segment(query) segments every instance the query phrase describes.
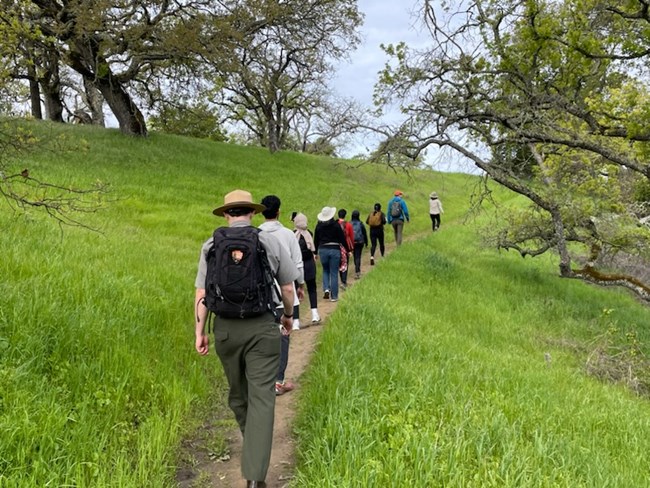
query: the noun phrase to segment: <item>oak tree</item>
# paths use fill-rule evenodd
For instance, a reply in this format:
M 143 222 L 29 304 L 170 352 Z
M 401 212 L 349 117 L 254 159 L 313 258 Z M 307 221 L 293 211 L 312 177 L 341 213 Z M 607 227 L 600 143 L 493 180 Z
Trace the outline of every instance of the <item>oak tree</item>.
M 534 256 L 550 251 L 558 252 L 560 276 L 579 278 L 606 285 L 622 285 L 650 301 L 650 287 L 646 278 L 632 272 L 629 263 L 650 263 L 650 231 L 640 223 L 633 188 L 650 177 L 648 152 L 650 109 L 647 82 L 650 47 L 650 15 L 645 1 L 576 0 L 553 2 L 534 0 L 476 0 L 469 2 L 422 2 L 422 14 L 431 35 L 430 47 L 420 50 L 410 49 L 404 44 L 385 46 L 391 58 L 377 85 L 377 103 L 399 100 L 408 119 L 398 129 L 405 152 L 415 155 L 430 147 L 449 148 L 470 161 L 490 179 L 527 198 L 529 207 L 509 212 L 493 236 L 493 243 L 503 248 L 516 250 L 523 256 Z

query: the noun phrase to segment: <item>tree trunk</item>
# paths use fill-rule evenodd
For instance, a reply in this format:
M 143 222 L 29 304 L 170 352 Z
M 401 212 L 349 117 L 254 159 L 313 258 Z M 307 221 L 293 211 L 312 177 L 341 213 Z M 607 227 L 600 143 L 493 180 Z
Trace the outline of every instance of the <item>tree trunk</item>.
M 40 94 L 40 88 L 38 83 L 32 75 L 32 73 L 30 73 L 29 85 L 30 89 L 30 94 L 31 114 L 34 119 L 41 120 L 43 119 L 42 112 Z M 33 72 L 33 69 L 30 69 L 30 72 Z
M 40 93 L 40 87 L 38 81 L 33 50 L 31 44 L 27 42 L 28 55 L 31 62 L 28 63 L 27 72 L 29 83 L 31 114 L 35 119 L 40 120 L 43 118 L 42 111 Z
M 147 128 L 143 115 L 122 84 L 112 73 L 108 63 L 98 54 L 96 44 L 92 42 L 85 44 L 76 42 L 68 57 L 69 66 L 80 74 L 98 89 L 117 120 L 121 132 L 128 135 L 147 136 Z
M 94 84 L 84 77 L 83 80 L 85 97 L 85 101 L 91 113 L 92 124 L 105 127 L 105 120 L 103 110 L 103 98 L 101 93 Z
M 50 87 L 44 86 L 43 88 L 43 92 L 45 104 L 45 110 L 47 119 L 57 122 L 64 122 L 63 117 L 63 105 L 59 91 Z
M 556 208 L 547 209 L 551 215 L 555 233 L 555 236 L 557 240 L 556 247 L 560 257 L 559 270 L 560 268 L 560 276 L 565 277 L 571 277 L 573 273 L 571 266 L 571 258 L 567 246 L 565 234 L 565 228 L 560 211 Z
M 277 125 L 272 115 L 269 113 L 267 116 L 267 121 L 268 143 L 268 148 L 271 153 L 277 152 L 279 149 L 279 143 L 277 131 Z
M 45 103 L 45 111 L 47 119 L 57 122 L 64 122 L 63 117 L 64 108 L 61 96 L 61 87 L 59 71 L 59 57 L 57 52 L 51 49 L 47 49 L 42 56 L 42 65 L 41 67 L 44 72 L 43 76 L 39 79 Z
M 128 135 L 143 136 L 147 136 L 148 133 L 145 120 L 143 115 L 130 96 L 124 89 L 119 81 L 115 79 L 110 71 L 106 76 L 93 80 L 94 84 L 100 91 L 117 120 L 121 132 Z

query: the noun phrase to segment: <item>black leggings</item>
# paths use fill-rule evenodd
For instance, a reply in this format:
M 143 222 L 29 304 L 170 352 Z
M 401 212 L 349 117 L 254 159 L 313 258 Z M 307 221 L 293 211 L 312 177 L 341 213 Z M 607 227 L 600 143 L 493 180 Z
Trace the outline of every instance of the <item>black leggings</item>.
M 361 269 L 361 257 L 364 246 L 364 245 L 363 241 L 362 243 L 355 243 L 354 246 L 354 250 L 353 254 L 354 258 L 355 271 L 356 273 L 360 273 Z
M 370 231 L 371 246 L 370 253 L 373 258 L 375 253 L 378 243 L 381 256 L 383 257 L 385 252 L 384 235 L 384 231 L 383 227 L 373 228 L 371 226 Z
M 310 305 L 310 309 L 317 309 L 317 294 L 316 277 L 308 280 L 306 278 L 305 283 L 307 288 Z
M 430 216 L 432 223 L 432 229 L 433 231 L 437 230 L 440 226 L 440 220 L 441 222 L 440 214 L 430 214 Z

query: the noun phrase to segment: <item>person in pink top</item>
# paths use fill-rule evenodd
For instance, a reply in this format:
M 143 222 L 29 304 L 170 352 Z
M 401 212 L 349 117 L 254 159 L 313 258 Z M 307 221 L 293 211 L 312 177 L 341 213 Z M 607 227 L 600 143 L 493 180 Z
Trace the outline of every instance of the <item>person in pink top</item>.
M 338 219 L 337 221 L 343 230 L 346 238 L 346 265 L 344 270 L 340 271 L 339 275 L 340 275 L 341 286 L 344 290 L 347 287 L 348 263 L 354 248 L 354 230 L 351 223 L 345 220 L 347 213 L 346 209 L 340 209 L 338 212 Z

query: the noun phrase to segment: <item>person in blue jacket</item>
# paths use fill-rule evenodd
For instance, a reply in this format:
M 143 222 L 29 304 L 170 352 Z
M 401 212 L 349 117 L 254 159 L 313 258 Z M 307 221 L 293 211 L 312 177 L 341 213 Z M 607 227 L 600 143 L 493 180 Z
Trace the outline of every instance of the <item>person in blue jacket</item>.
M 394 193 L 394 197 L 388 202 L 387 213 L 387 217 L 388 223 L 392 225 L 395 237 L 396 245 L 400 246 L 402 242 L 403 230 L 404 223 L 410 221 L 410 219 L 407 205 L 403 198 L 403 192 L 397 189 Z

